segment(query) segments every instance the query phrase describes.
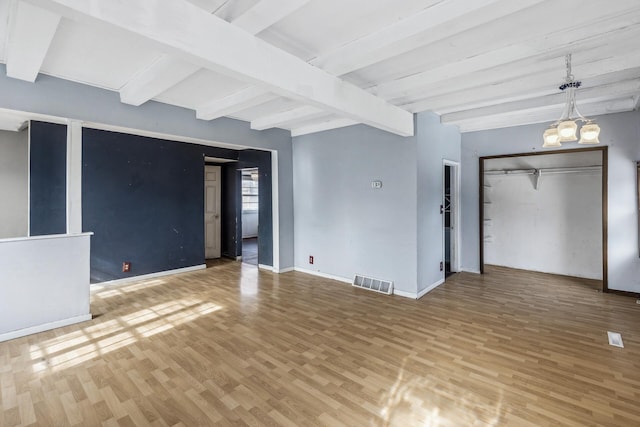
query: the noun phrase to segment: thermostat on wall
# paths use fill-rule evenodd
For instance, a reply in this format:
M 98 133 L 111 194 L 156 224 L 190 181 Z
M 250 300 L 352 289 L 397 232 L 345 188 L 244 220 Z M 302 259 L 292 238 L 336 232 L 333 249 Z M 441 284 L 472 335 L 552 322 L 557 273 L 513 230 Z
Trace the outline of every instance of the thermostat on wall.
M 378 189 L 382 188 L 382 181 L 378 180 L 375 180 L 371 182 L 371 187 L 374 189 Z

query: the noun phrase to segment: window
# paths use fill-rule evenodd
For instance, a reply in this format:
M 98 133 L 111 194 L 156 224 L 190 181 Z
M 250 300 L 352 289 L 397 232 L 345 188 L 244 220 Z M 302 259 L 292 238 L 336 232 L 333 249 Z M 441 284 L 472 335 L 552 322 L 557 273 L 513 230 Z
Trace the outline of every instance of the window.
M 257 212 L 259 205 L 258 199 L 259 191 L 259 184 L 258 177 L 259 179 L 258 168 L 254 169 L 248 169 L 242 170 L 242 212 Z

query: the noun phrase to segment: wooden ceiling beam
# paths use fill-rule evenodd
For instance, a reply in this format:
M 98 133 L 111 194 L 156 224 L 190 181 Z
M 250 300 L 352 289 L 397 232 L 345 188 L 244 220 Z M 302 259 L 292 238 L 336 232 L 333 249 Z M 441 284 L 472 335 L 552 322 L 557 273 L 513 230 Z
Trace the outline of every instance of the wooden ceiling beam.
M 35 82 L 57 29 L 61 19 L 60 15 L 22 1 L 11 1 L 9 23 L 10 28 L 6 46 L 6 62 L 7 76 L 30 82 Z
M 164 54 L 147 67 L 139 72 L 121 88 L 120 93 L 121 102 L 135 106 L 139 106 L 166 91 L 200 70 L 201 66 Z M 252 34 L 256 34 L 283 18 L 308 2 L 310 0 L 262 0 L 236 19 L 233 24 Z

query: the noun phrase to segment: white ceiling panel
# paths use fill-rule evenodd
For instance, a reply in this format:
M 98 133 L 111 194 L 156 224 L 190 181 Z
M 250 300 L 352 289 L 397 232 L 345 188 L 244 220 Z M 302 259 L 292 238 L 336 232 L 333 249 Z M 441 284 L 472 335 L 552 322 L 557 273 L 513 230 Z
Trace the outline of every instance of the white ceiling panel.
M 45 73 L 66 79 L 90 84 L 112 90 L 118 90 L 139 70 L 158 57 L 161 53 L 153 44 L 120 30 L 107 27 L 103 25 L 89 25 L 62 19 L 44 62 L 41 71 Z
M 260 33 L 260 37 L 268 42 L 305 60 L 310 60 L 319 55 L 337 48 L 342 45 L 389 25 L 398 20 L 439 2 L 440 0 L 408 0 L 400 1 L 378 0 L 314 0 L 270 28 Z
M 210 100 L 221 98 L 247 87 L 247 84 L 205 69 L 202 69 L 163 93 L 154 99 L 159 101 L 192 109 L 194 109 Z
M 287 110 L 301 105 L 297 102 L 283 97 L 279 97 L 275 99 L 250 108 L 234 114 L 233 117 L 241 120 L 250 121 L 266 115 Z

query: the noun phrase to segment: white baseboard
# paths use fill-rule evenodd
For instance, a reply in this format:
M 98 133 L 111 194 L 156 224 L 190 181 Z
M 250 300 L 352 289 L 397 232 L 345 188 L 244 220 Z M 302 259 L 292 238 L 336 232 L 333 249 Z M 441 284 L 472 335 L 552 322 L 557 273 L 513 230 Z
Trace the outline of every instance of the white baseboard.
M 445 282 L 445 278 L 443 278 L 435 282 L 424 289 L 417 293 L 403 291 L 394 289 L 393 294 L 402 297 L 414 299 L 419 299 L 426 294 L 439 286 Z
M 321 272 L 317 271 L 309 270 L 297 267 L 294 267 L 294 270 L 299 272 L 329 279 L 351 284 L 353 283 L 353 279 L 350 279 Z
M 481 274 L 480 270 L 472 269 L 463 267 L 463 268 L 460 269 L 461 272 L 465 272 L 477 274 Z
M 278 273 L 284 273 L 294 271 L 294 267 L 289 267 L 285 268 L 282 268 L 277 271 L 274 272 Z
M 418 292 L 416 300 L 420 298 L 429 292 L 433 290 L 445 282 L 445 278 L 443 278 L 439 280 L 430 285 L 424 289 Z
M 273 271 L 273 267 L 268 265 L 260 264 L 258 264 L 258 268 L 264 270 L 269 271 Z
M 417 299 L 417 294 L 415 293 L 403 291 L 399 290 L 394 288 L 393 293 L 393 295 L 396 295 L 401 297 L 413 299 Z
M 17 338 L 33 334 L 82 322 L 93 319 L 91 313 L 82 315 L 42 324 L 14 331 L 7 332 L 0 335 L 0 342 L 1 342 Z
M 200 265 L 164 271 L 142 275 L 135 276 L 103 282 L 95 283 L 91 285 L 93 287 L 121 285 L 133 282 L 136 282 L 150 279 L 170 275 L 177 274 L 206 269 L 206 264 L 202 264 Z

